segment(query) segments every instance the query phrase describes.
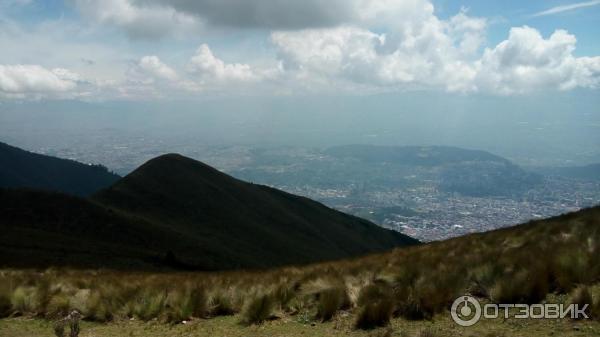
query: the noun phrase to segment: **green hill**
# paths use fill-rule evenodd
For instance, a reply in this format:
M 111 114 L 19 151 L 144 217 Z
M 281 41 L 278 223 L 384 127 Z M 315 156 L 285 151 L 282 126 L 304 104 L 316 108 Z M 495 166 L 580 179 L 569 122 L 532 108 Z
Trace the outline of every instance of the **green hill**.
M 387 146 L 365 145 L 347 145 L 329 148 L 323 152 L 339 161 L 348 161 L 353 164 L 353 171 L 358 167 L 363 167 L 360 177 L 370 176 L 365 172 L 380 172 L 379 177 L 386 185 L 397 184 L 403 185 L 401 177 L 413 175 L 418 177 L 422 180 L 431 180 L 440 191 L 454 192 L 470 196 L 509 196 L 518 195 L 541 183 L 543 179 L 540 175 L 526 171 L 517 165 L 502 157 L 480 150 L 471 150 L 447 146 Z
M 149 222 L 118 213 L 79 197 L 48 191 L 0 189 L 0 266 L 21 267 L 39 267 L 56 266 L 134 268 L 168 267 L 161 258 L 168 249 L 169 245 L 184 239 L 167 230 L 163 230 Z
M 264 186 L 252 184 L 238 180 L 200 162 L 175 154 L 169 154 L 151 160 L 109 188 L 94 195 L 93 200 L 109 207 L 159 223 L 178 233 L 194 239 L 198 246 L 220 257 L 218 264 L 229 267 L 260 267 L 296 263 L 304 263 L 317 260 L 335 259 L 389 249 L 396 246 L 416 243 L 416 241 L 396 232 L 381 228 L 365 220 L 336 211 L 314 201 Z M 193 259 L 184 253 L 186 260 Z
M 319 203 L 264 186 L 247 183 L 233 178 L 197 161 L 172 153 L 151 160 L 110 187 L 87 199 L 55 193 L 26 190 L 0 190 L 0 229 L 4 234 L 0 240 L 0 266 L 35 266 L 66 265 L 82 267 L 145 268 L 164 268 L 214 270 L 245 268 L 260 268 L 344 258 L 387 250 L 398 246 L 415 244 L 419 242 L 397 232 L 381 228 L 365 220 L 333 210 Z
M 540 168 L 538 171 L 543 174 L 561 176 L 576 179 L 591 181 L 600 181 L 600 163 L 599 163 L 582 166 L 558 167 Z
M 337 158 L 354 158 L 364 162 L 373 163 L 393 163 L 411 166 L 421 166 L 430 167 L 476 161 L 491 161 L 495 162 L 510 163 L 507 159 L 498 156 L 485 151 L 477 150 L 471 150 L 448 146 L 396 146 L 364 145 L 358 144 L 356 145 L 349 145 L 337 146 L 326 149 L 324 153 Z
M 71 160 L 63 159 L 29 152 L 0 142 L 0 187 L 9 188 L 23 187 L 58 191 L 75 195 L 86 196 L 112 184 L 121 177 L 108 171 L 105 167 L 98 165 L 88 165 Z

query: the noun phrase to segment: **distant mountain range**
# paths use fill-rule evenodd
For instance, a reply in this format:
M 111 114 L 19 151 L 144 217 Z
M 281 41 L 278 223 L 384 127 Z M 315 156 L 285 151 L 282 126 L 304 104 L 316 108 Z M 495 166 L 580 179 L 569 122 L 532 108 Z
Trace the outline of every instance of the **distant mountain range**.
M 308 185 L 325 189 L 343 189 L 353 185 L 359 190 L 381 191 L 388 189 L 408 189 L 427 185 L 441 191 L 479 197 L 494 196 L 509 196 L 518 195 L 540 184 L 543 179 L 539 174 L 528 172 L 506 159 L 485 151 L 464 149 L 446 146 L 391 146 L 369 145 L 344 145 L 302 154 L 302 156 L 294 156 L 267 150 L 256 150 L 251 153 L 251 161 L 239 169 L 230 171 L 234 176 L 247 180 L 278 186 L 303 186 Z
M 30 152 L 0 142 L 0 188 L 7 188 L 24 187 L 58 191 L 81 196 L 89 195 L 116 182 L 121 177 L 108 171 L 105 167 L 98 165 L 87 165 L 72 160 L 62 159 Z
M 511 163 L 506 159 L 488 152 L 479 150 L 470 150 L 448 146 L 394 146 L 372 145 L 362 145 L 347 145 L 332 147 L 325 150 L 324 153 L 339 158 L 354 158 L 369 163 L 389 163 L 400 164 L 408 166 L 421 166 L 430 167 L 476 161 L 488 161 L 499 162 L 507 164 Z
M 86 199 L 57 192 L 19 189 L 0 189 L 0 266 L 41 267 L 56 265 L 84 267 L 135 268 L 160 268 L 218 270 L 242 268 L 260 268 L 344 258 L 382 251 L 400 246 L 419 244 L 416 240 L 396 232 L 382 228 L 368 221 L 336 211 L 314 201 L 267 187 L 238 180 L 200 162 L 175 154 L 168 154 L 151 160 L 109 187 Z M 45 156 L 30 156 L 43 168 L 50 167 L 44 160 L 56 165 L 57 159 Z M 53 179 L 37 173 L 40 181 L 48 181 L 46 185 L 32 184 L 32 187 L 52 188 Z M 53 170 L 49 172 L 53 177 L 70 171 Z M 75 182 L 59 176 L 58 181 L 68 181 L 67 186 Z M 26 162 L 20 162 L 26 167 L 34 166 Z M 13 170 L 19 171 L 17 165 L 12 163 Z M 69 192 L 63 186 L 57 190 Z M 68 161 L 75 167 L 80 164 Z
M 434 180 L 440 190 L 472 196 L 506 196 L 518 194 L 533 187 L 542 181 L 542 177 L 534 173 L 527 172 L 505 158 L 480 150 L 471 150 L 446 146 L 385 146 L 363 145 L 350 145 L 331 148 L 324 152 L 338 158 L 352 158 L 374 166 L 387 167 L 392 171 L 398 167 L 398 172 L 405 168 L 412 168 L 413 172 L 428 175 L 430 179 Z
M 558 167 L 540 168 L 539 172 L 543 174 L 550 175 L 561 176 L 570 178 L 577 179 L 592 181 L 600 181 L 600 163 L 595 163 L 597 164 L 593 164 L 582 166 Z

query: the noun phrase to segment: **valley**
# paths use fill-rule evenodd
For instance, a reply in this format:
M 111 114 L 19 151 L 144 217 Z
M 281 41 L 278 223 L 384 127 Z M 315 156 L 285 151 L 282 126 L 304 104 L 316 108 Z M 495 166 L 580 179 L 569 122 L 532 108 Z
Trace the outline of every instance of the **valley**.
M 262 184 L 316 200 L 341 211 L 368 219 L 382 226 L 396 230 L 424 241 L 432 241 L 499 228 L 533 219 L 540 219 L 600 204 L 600 181 L 592 179 L 578 179 L 571 176 L 557 174 L 556 170 L 543 170 L 537 167 L 525 170 L 533 174 L 525 188 L 505 191 L 495 191 L 502 182 L 492 182 L 488 184 L 492 191 L 486 195 L 471 195 L 443 188 L 438 181 L 442 178 L 434 171 L 442 166 L 425 168 L 413 165 L 390 167 L 380 163 L 367 163 L 345 158 L 336 158 L 327 153 L 327 149 L 295 147 L 209 146 L 196 143 L 186 138 L 177 140 L 167 138 L 150 142 L 144 137 L 109 136 L 113 133 L 101 133 L 96 136 L 104 141 L 101 147 L 92 149 L 85 141 L 65 149 L 54 147 L 40 147 L 33 150 L 57 156 L 93 163 L 101 163 L 122 175 L 129 173 L 137 165 L 174 147 L 187 156 L 200 160 L 238 178 Z M 487 171 L 467 166 L 463 168 L 466 173 Z M 498 157 L 493 160 L 501 162 L 506 159 Z

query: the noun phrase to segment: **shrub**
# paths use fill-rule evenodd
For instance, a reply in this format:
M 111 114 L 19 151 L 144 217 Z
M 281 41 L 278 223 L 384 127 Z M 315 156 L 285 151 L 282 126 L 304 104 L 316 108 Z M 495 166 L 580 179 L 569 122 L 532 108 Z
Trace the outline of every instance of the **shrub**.
M 271 314 L 273 307 L 273 299 L 271 295 L 267 294 L 257 294 L 249 299 L 244 306 L 241 316 L 241 323 L 244 325 L 260 324 L 269 318 Z
M 591 317 L 596 320 L 600 320 L 600 298 L 597 298 L 594 302 L 590 310 L 592 315 Z
M 12 304 L 9 296 L 5 294 L 0 294 L 0 318 L 8 317 L 11 313 Z
M 419 315 L 429 320 L 435 314 L 449 308 L 451 303 L 460 295 L 459 290 L 464 288 L 459 285 L 459 279 L 450 273 L 445 273 L 438 271 L 438 275 L 434 275 L 421 279 L 416 283 L 412 301 L 419 306 L 415 307 L 420 311 Z
M 182 291 L 175 290 L 170 292 L 165 299 L 165 312 L 163 318 L 168 322 L 174 323 L 183 321 L 192 317 L 205 317 L 207 310 L 207 304 L 205 294 L 203 289 L 199 287 L 188 287 Z
M 376 327 L 382 327 L 388 325 L 394 310 L 394 306 L 391 289 L 386 285 L 381 283 L 367 285 L 361 290 L 358 301 L 359 307 L 355 323 L 355 328 L 366 330 L 367 329 L 372 329 Z
M 493 286 L 494 282 L 500 275 L 499 268 L 491 263 L 487 263 L 477 267 L 470 271 L 470 276 L 471 284 L 468 290 L 471 295 L 485 297 L 489 297 L 490 288 Z
M 580 286 L 573 290 L 571 295 L 570 302 L 571 304 L 575 304 L 582 308 L 586 305 L 589 307 L 586 309 L 586 314 L 589 316 L 593 315 L 591 314 L 592 308 L 590 308 L 593 304 L 592 296 L 587 286 Z
M 198 318 L 206 316 L 207 308 L 207 303 L 205 290 L 199 286 L 195 286 L 190 289 L 188 296 L 189 302 L 188 304 L 190 308 L 191 315 Z
M 163 311 L 165 303 L 165 297 L 164 293 L 149 290 L 145 292 L 138 298 L 136 303 L 134 306 L 134 315 L 140 319 L 146 321 L 150 320 L 159 316 L 159 314 Z
M 547 273 L 542 269 L 531 268 L 517 272 L 506 276 L 498 280 L 492 288 L 490 292 L 490 296 L 492 300 L 498 303 L 525 303 L 529 304 L 538 303 L 544 299 L 550 290 L 550 286 Z
M 564 249 L 557 256 L 554 266 L 553 274 L 556 282 L 556 286 L 559 291 L 568 292 L 577 284 L 583 284 L 591 281 L 590 265 L 590 258 L 587 252 L 570 246 L 569 249 Z
M 422 308 L 420 300 L 413 290 L 409 289 L 405 295 L 400 295 L 396 297 L 397 299 L 396 307 L 394 313 L 395 315 L 400 316 L 406 319 L 411 320 L 421 320 L 425 318 L 425 314 Z
M 68 298 L 62 294 L 57 294 L 51 298 L 46 307 L 46 316 L 50 318 L 54 318 L 63 317 L 67 315 L 69 311 L 70 307 L 70 303 Z
M 208 303 L 208 312 L 210 316 L 226 316 L 235 314 L 237 310 L 236 310 L 231 297 L 229 293 L 226 293 L 220 290 L 216 290 L 209 296 Z
M 275 289 L 272 294 L 274 300 L 279 304 L 282 309 L 287 309 L 290 302 L 295 296 L 295 292 L 294 285 L 285 282 L 281 282 Z
M 86 305 L 86 310 L 84 313 L 87 319 L 93 321 L 101 322 L 105 322 L 111 320 L 113 316 L 106 299 L 98 292 L 94 292 L 89 295 Z
M 343 308 L 348 306 L 349 301 L 345 286 L 343 284 L 338 286 L 326 289 L 319 293 L 318 298 L 317 310 L 316 319 L 323 321 L 327 321 L 331 319 L 335 314 L 339 310 Z
M 393 304 L 391 300 L 387 299 L 381 299 L 371 303 L 369 303 L 360 307 L 357 316 L 355 323 L 356 328 L 365 330 L 368 329 L 372 329 L 376 327 L 383 327 L 388 325 L 392 316 L 393 308 Z
M 35 292 L 33 287 L 28 287 L 20 286 L 15 289 L 11 297 L 11 304 L 13 309 L 21 313 L 25 313 L 34 312 L 37 306 L 35 296 Z

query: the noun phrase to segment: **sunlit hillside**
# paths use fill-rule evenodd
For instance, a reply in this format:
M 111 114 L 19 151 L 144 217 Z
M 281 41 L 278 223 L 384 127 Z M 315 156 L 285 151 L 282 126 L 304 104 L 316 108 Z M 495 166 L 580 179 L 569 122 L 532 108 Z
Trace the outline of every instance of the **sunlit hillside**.
M 433 335 L 447 336 L 458 327 L 448 320 L 450 304 L 460 295 L 471 294 L 484 302 L 505 303 L 590 303 L 589 315 L 597 320 L 600 316 L 600 264 L 598 260 L 600 233 L 600 207 L 574 213 L 491 232 L 472 235 L 355 259 L 316 264 L 303 267 L 289 267 L 264 271 L 245 271 L 210 273 L 156 273 L 51 269 L 41 271 L 3 270 L 0 277 L 0 306 L 3 317 L 14 317 L 0 321 L 0 327 L 24 329 L 26 325 L 20 317 L 35 317 L 43 320 L 33 324 L 42 330 L 50 326 L 52 320 L 63 316 L 73 309 L 79 310 L 86 321 L 103 323 L 83 326 L 92 329 L 111 329 L 132 320 L 160 324 L 193 325 L 197 329 L 178 327 L 192 337 L 214 322 L 231 322 L 219 324 L 220 329 L 233 329 L 223 334 L 254 333 L 258 327 L 277 329 L 287 326 L 297 329 L 313 325 L 326 335 L 374 329 L 383 334 L 395 335 L 402 330 L 417 331 L 431 327 Z M 486 322 L 489 335 L 513 335 L 503 326 Z M 576 331 L 599 331 L 598 323 L 587 320 L 578 322 Z M 541 329 L 571 329 L 568 321 L 545 322 Z M 134 330 L 146 327 L 162 328 L 153 324 L 135 326 Z M 525 329 L 515 335 L 528 335 Z M 417 329 L 412 322 L 423 322 Z M 23 336 L 10 333 L 6 336 Z

